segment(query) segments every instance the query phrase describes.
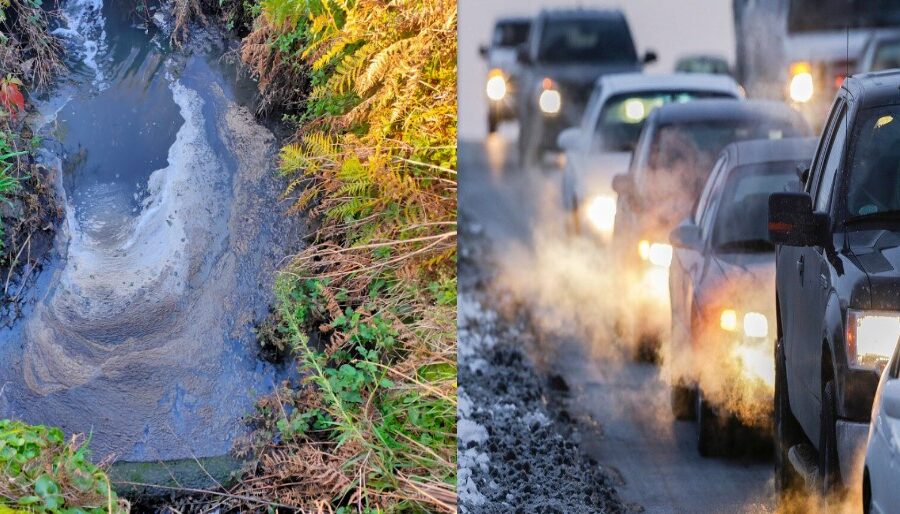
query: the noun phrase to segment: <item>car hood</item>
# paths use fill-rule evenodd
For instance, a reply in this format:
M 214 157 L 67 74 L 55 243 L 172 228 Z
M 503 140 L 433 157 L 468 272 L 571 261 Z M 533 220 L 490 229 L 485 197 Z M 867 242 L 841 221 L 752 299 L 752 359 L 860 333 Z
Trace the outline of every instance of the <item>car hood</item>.
M 517 57 L 517 52 L 516 48 L 498 47 L 500 48 L 492 48 L 489 53 L 488 64 L 490 68 L 499 68 L 503 70 L 507 73 L 518 68 Z
M 775 252 L 755 252 L 753 253 L 721 253 L 713 255 L 703 285 L 704 291 L 699 292 L 706 295 L 704 303 L 721 303 L 730 301 L 740 303 L 734 307 L 744 310 L 753 310 L 769 316 L 774 315 L 775 277 Z M 718 302 L 708 296 L 715 295 Z
M 627 173 L 631 157 L 631 152 L 596 152 L 583 155 L 571 156 L 576 175 L 576 185 L 579 196 L 583 197 L 591 195 L 612 193 L 612 180 L 615 175 Z
M 600 77 L 607 74 L 635 71 L 640 71 L 641 66 L 637 63 L 621 63 L 607 64 L 576 64 L 558 65 L 540 64 L 535 66 L 534 73 L 536 81 L 541 81 L 544 77 L 548 77 L 560 84 L 563 88 L 572 87 L 587 89 L 592 89 L 595 81 Z
M 865 273 L 869 282 L 869 300 L 868 304 L 871 308 L 889 310 L 900 310 L 900 229 L 894 230 L 872 230 L 856 231 L 848 233 L 848 241 L 853 263 Z

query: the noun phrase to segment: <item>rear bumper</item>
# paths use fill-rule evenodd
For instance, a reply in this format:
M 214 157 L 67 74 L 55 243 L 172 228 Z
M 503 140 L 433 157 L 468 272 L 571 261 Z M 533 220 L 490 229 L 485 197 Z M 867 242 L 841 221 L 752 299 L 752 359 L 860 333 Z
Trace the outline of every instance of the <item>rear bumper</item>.
M 843 420 L 839 419 L 836 423 L 836 431 L 838 452 L 841 475 L 846 486 L 854 488 L 861 483 L 862 473 L 865 457 L 865 451 L 869 430 L 869 424 L 860 422 Z

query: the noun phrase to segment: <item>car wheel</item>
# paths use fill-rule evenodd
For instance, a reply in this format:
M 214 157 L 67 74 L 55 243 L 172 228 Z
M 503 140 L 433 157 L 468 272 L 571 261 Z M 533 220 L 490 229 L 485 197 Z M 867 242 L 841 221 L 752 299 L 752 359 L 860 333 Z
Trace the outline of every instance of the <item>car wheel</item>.
M 707 403 L 703 397 L 702 389 L 698 387 L 696 395 L 696 416 L 698 437 L 697 438 L 697 446 L 699 454 L 704 457 L 709 457 L 722 455 L 727 444 L 728 433 L 713 407 Z
M 819 472 L 821 493 L 825 496 L 840 492 L 842 481 L 841 482 L 837 448 L 834 380 L 829 380 L 825 385 L 822 396 L 819 454 Z
M 688 387 L 680 380 L 671 386 L 670 396 L 672 412 L 676 420 L 690 420 L 696 416 L 695 408 L 696 402 L 696 391 L 694 387 Z
M 801 430 L 799 425 L 790 408 L 784 364 L 782 341 L 777 341 L 776 346 L 775 364 L 776 368 L 774 400 L 774 408 L 773 412 L 775 429 L 775 490 L 780 503 L 785 503 L 790 492 L 798 489 L 802 482 L 789 460 L 788 453 L 791 447 L 800 442 Z

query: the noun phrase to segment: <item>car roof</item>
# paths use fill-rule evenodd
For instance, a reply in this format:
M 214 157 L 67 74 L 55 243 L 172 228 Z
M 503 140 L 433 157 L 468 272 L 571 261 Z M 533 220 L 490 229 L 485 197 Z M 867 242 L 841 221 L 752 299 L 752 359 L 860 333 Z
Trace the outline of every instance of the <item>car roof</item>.
M 632 91 L 659 91 L 682 90 L 704 90 L 740 94 L 740 88 L 733 78 L 723 74 L 689 73 L 649 74 L 645 73 L 633 72 L 603 75 L 597 81 L 597 86 L 613 92 Z
M 818 142 L 818 138 L 787 138 L 776 140 L 751 140 L 732 143 L 725 147 L 722 152 L 729 154 L 730 169 L 741 166 L 771 162 L 790 161 L 811 161 Z
M 860 101 L 862 108 L 900 103 L 900 68 L 854 75 L 846 79 L 842 87 L 850 92 L 853 97 Z
M 511 17 L 505 17 L 497 18 L 495 22 L 495 26 L 507 23 L 526 23 L 530 24 L 532 22 L 532 18 L 524 16 L 513 16 Z
M 624 18 L 623 11 L 616 9 L 597 9 L 572 8 L 568 9 L 548 9 L 541 11 L 539 16 L 546 19 L 580 19 L 588 17 L 593 18 Z
M 700 99 L 682 103 L 670 103 L 654 109 L 655 119 L 655 124 L 673 124 L 709 121 L 742 120 L 750 121 L 775 118 L 795 119 L 799 122 L 802 118 L 798 112 L 783 102 L 763 100 L 711 99 Z

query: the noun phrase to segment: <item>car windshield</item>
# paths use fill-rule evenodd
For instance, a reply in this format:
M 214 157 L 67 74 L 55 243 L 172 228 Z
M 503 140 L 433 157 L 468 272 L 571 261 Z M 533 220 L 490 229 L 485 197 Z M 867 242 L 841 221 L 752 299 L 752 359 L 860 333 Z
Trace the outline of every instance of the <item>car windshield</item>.
M 562 63 L 633 63 L 638 60 L 630 32 L 622 19 L 616 18 L 581 18 L 574 19 L 548 20 L 544 26 L 538 54 L 538 61 L 557 64 Z
M 876 49 L 872 64 L 871 69 L 865 71 L 878 71 L 895 68 L 900 68 L 900 40 L 892 40 L 888 41 L 882 41 Z
M 847 207 L 850 216 L 863 216 L 886 212 L 894 212 L 900 210 L 900 105 L 873 108 L 860 113 L 853 151 L 853 159 L 847 192 Z
M 722 190 L 720 205 L 715 217 L 711 240 L 714 248 L 719 251 L 738 252 L 772 251 L 775 247 L 769 242 L 767 220 L 769 194 L 785 191 L 789 183 L 798 181 L 797 168 L 799 163 L 795 161 L 783 161 L 740 166 L 731 171 Z
M 527 40 L 530 26 L 530 22 L 524 21 L 501 21 L 496 24 L 493 37 L 492 45 L 496 47 L 515 47 L 523 43 Z
M 601 111 L 594 129 L 594 143 L 593 147 L 602 152 L 629 152 L 633 150 L 645 121 L 647 117 L 654 108 L 673 102 L 680 103 L 696 99 L 709 98 L 723 98 L 732 96 L 721 92 L 699 91 L 667 91 L 663 92 L 645 92 L 633 94 L 622 94 L 613 96 L 606 102 Z
M 788 12 L 788 32 L 802 32 L 836 30 L 843 30 L 847 28 L 863 28 L 893 26 L 900 23 L 900 0 L 790 0 L 790 6 Z
M 727 62 L 722 59 L 710 57 L 692 57 L 682 59 L 677 62 L 675 69 L 676 72 L 695 73 L 722 74 L 729 74 L 730 70 Z

